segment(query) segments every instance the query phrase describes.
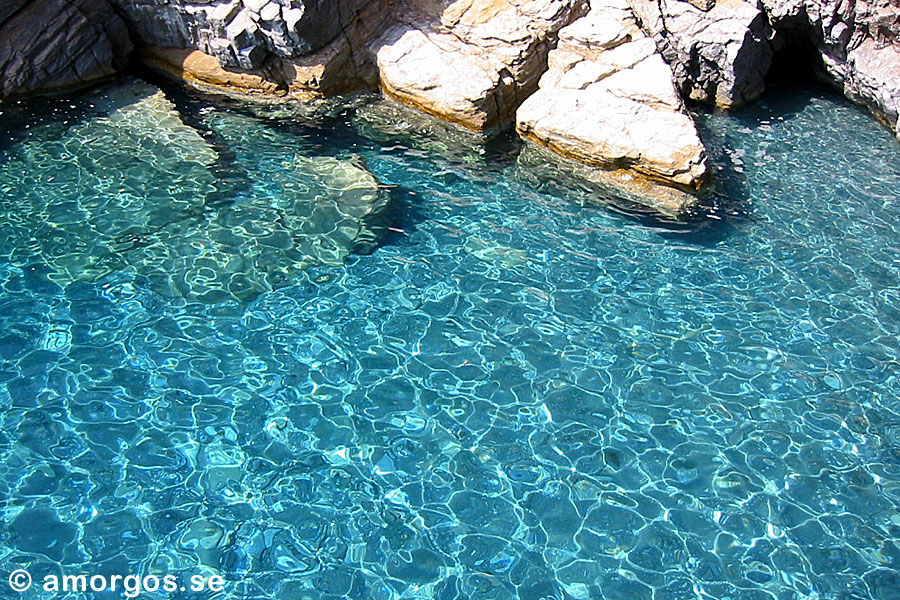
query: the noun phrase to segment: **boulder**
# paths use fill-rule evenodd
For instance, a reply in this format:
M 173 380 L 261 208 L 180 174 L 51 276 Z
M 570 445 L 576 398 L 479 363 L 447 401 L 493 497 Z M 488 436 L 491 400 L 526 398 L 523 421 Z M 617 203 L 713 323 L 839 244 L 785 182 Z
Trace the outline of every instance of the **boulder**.
M 769 69 L 774 51 L 772 45 L 773 32 L 766 15 L 757 4 L 740 0 L 719 0 L 705 9 L 681 0 L 630 0 L 631 5 L 645 31 L 653 37 L 664 57 L 672 67 L 679 88 L 684 96 L 696 100 L 710 102 L 725 108 L 738 107 L 758 97 L 764 91 L 764 77 Z
M 700 188 L 709 177 L 707 157 L 696 127 L 675 88 L 672 73 L 653 43 L 639 28 L 626 0 L 594 0 L 590 12 L 562 30 L 559 35 L 559 45 L 549 55 L 549 68 L 540 81 L 540 89 L 523 103 L 516 114 L 516 127 L 522 136 L 547 147 L 561 155 L 611 170 L 625 169 L 646 179 L 692 189 Z
M 477 130 L 489 128 L 512 119 L 518 105 L 534 91 L 545 67 L 547 54 L 555 44 L 558 31 L 583 13 L 586 5 L 580 0 L 457 0 L 452 2 L 420 0 L 407 0 L 399 12 L 399 22 L 371 44 L 376 60 L 381 87 L 386 94 L 402 102 L 449 121 Z
M 132 48 L 127 28 L 105 0 L 5 0 L 0 8 L 0 88 L 0 99 L 33 93 L 58 91 L 83 86 L 112 75 L 124 65 Z

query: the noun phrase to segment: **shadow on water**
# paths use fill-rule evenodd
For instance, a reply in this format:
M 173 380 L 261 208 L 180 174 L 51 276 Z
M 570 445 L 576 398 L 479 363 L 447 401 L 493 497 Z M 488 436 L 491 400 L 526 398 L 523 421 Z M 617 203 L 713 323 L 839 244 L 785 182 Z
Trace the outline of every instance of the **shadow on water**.
M 166 97 L 175 107 L 183 123 L 196 131 L 211 147 L 217 155 L 217 161 L 209 167 L 216 179 L 216 190 L 208 194 L 204 207 L 204 211 L 214 211 L 229 205 L 243 192 L 249 192 L 253 183 L 253 177 L 240 163 L 232 146 L 223 138 L 219 132 L 203 123 L 200 110 L 210 105 L 211 98 L 206 98 L 183 85 L 178 84 L 149 70 L 142 70 L 139 74 L 140 78 L 162 90 Z
M 59 95 L 34 96 L 0 103 L 0 152 L 7 151 L 32 135 L 36 128 L 47 127 L 62 134 L 66 130 L 77 126 L 97 117 L 98 112 L 94 104 L 97 88 L 87 88 L 69 93 L 63 96 Z M 106 108 L 111 112 L 126 105 L 133 100 L 122 97 L 118 99 L 119 103 L 108 102 Z M 124 78 L 116 78 L 110 85 L 118 85 Z
M 391 200 L 385 218 L 389 225 L 375 249 L 387 246 L 396 246 L 408 244 L 408 239 L 418 230 L 419 226 L 428 219 L 414 191 L 406 187 L 398 185 L 396 186 L 386 186 L 386 191 L 390 196 Z
M 788 80 L 777 79 L 767 83 L 767 89 L 760 98 L 743 107 L 729 112 L 729 116 L 733 118 L 737 124 L 754 130 L 765 123 L 776 119 L 788 121 L 802 113 L 811 103 L 814 97 L 825 95 L 836 95 L 835 90 L 823 82 L 812 79 L 806 79 L 799 82 L 792 82 Z
M 718 108 L 692 103 L 690 109 L 695 118 L 714 170 L 714 181 L 711 194 L 703 200 L 692 223 L 697 227 L 660 233 L 668 238 L 676 234 L 680 240 L 706 245 L 718 243 L 753 222 L 756 209 L 753 198 L 760 198 L 760 190 L 754 189 L 745 172 L 747 158 L 744 148 L 758 140 L 757 156 L 765 152 L 774 135 L 790 147 L 790 136 L 785 128 L 790 128 L 794 119 L 805 119 L 804 114 L 818 98 L 832 98 L 843 102 L 843 98 L 833 87 L 822 81 L 813 58 L 808 62 L 791 60 L 793 46 L 787 46 L 787 56 L 776 55 L 775 63 L 766 80 L 767 88 L 761 97 L 748 105 L 726 112 Z M 776 160 L 786 160 L 790 154 L 781 154 Z
M 163 90 L 168 98 L 178 107 L 184 121 L 205 136 L 209 136 L 209 141 L 234 159 L 234 151 L 203 119 L 203 113 L 211 108 L 259 121 L 268 129 L 297 139 L 299 145 L 308 154 L 339 157 L 342 151 L 350 150 L 357 152 L 372 142 L 355 134 L 348 125 L 349 117 L 357 106 L 373 101 L 376 96 L 369 93 L 354 94 L 325 100 L 303 101 L 288 99 L 263 100 L 239 97 L 197 89 L 150 71 L 141 70 L 140 77 Z

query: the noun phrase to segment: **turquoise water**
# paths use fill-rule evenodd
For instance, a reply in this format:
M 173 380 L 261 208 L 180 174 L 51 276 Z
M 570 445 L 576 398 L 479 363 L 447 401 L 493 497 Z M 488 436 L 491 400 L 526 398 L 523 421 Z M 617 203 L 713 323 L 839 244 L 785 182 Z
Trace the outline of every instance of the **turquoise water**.
M 82 96 L 3 106 L 0 118 L 0 479 L 0 597 L 19 597 L 5 587 L 8 572 L 25 567 L 38 582 L 47 574 L 220 574 L 227 580 L 223 594 L 145 592 L 141 598 L 330 599 L 900 599 L 900 251 L 900 152 L 888 129 L 825 89 L 772 90 L 763 101 L 732 115 L 698 113 L 720 185 L 690 221 L 676 225 L 603 197 L 575 181 L 548 181 L 518 162 L 519 145 L 509 134 L 482 140 L 367 97 L 311 108 L 256 107 L 168 89 L 165 99 L 143 84 L 127 81 Z M 34 592 L 26 597 L 113 597 Z

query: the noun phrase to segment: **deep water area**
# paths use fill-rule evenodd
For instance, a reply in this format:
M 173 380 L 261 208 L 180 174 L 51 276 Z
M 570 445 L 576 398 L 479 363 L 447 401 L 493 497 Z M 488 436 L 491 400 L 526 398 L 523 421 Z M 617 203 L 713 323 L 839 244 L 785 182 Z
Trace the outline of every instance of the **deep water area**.
M 900 598 L 900 149 L 888 128 L 824 87 L 773 88 L 761 101 L 731 114 L 695 109 L 715 169 L 716 187 L 690 219 L 675 223 L 617 200 L 580 181 L 542 175 L 519 158 L 524 146 L 506 131 L 490 137 L 465 133 L 369 94 L 324 103 L 255 105 L 125 78 L 96 91 L 0 106 L 0 597 L 8 599 L 7 573 L 24 567 L 37 582 L 48 574 L 219 574 L 226 580 L 224 593 L 144 592 L 140 598 L 261 600 L 548 599 L 884 600 Z M 114 598 L 114 594 L 32 592 L 30 598 Z

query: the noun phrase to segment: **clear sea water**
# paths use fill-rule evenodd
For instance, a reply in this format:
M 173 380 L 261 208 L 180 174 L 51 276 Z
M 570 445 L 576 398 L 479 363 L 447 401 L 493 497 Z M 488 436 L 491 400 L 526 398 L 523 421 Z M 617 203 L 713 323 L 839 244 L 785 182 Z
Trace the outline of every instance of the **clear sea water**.
M 169 88 L 151 115 L 127 107 L 148 95 L 141 83 L 123 81 L 90 93 L 2 106 L 0 123 L 0 598 L 20 597 L 5 587 L 8 572 L 26 567 L 37 582 L 48 574 L 221 574 L 227 599 L 588 599 L 900 599 L 900 148 L 888 129 L 825 88 L 774 89 L 755 105 L 731 114 L 697 113 L 717 174 L 717 191 L 687 223 L 673 223 L 613 202 L 573 180 L 548 181 L 517 163 L 520 146 L 509 133 L 482 140 L 363 96 L 311 109 L 253 106 Z M 145 593 L 142 598 L 209 598 L 211 593 Z M 32 592 L 28 598 L 112 596 Z

